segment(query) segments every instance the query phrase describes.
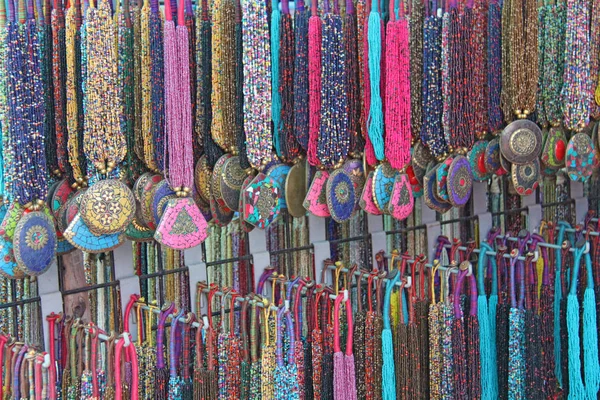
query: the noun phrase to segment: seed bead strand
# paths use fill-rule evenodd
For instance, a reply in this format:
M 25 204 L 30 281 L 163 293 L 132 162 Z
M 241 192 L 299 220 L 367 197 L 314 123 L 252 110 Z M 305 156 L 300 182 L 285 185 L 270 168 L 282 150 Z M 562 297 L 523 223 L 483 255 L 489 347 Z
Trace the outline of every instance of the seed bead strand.
M 87 32 L 87 63 L 87 108 L 85 116 L 85 134 L 84 149 L 89 160 L 101 173 L 106 172 L 115 167 L 124 159 L 127 150 L 124 136 L 121 131 L 119 118 L 121 111 L 119 106 L 117 63 L 114 50 L 114 39 L 115 31 L 112 19 L 110 6 L 106 0 L 100 0 L 97 8 L 90 7 L 88 11 Z
M 425 18 L 424 29 L 424 56 L 423 109 L 424 117 L 421 132 L 421 140 L 424 145 L 428 147 L 434 157 L 438 157 L 442 156 L 448 152 L 448 148 L 444 134 L 442 122 L 443 108 L 442 85 L 442 19 L 435 15 L 431 15 Z
M 559 126 L 562 120 L 563 110 L 563 104 L 560 93 L 563 85 L 564 62 L 565 52 L 564 54 L 566 18 L 566 8 L 562 0 L 554 4 L 548 5 L 545 31 L 544 46 L 544 53 L 545 51 L 543 74 L 544 74 L 542 95 L 544 99 L 544 106 L 548 122 L 552 126 Z
M 502 128 L 503 121 L 502 110 L 500 105 L 502 81 L 502 59 L 501 36 L 502 29 L 501 20 L 502 7 L 497 0 L 492 0 L 489 5 L 488 10 L 487 65 L 488 107 L 488 113 L 489 129 L 492 133 Z
M 163 27 L 158 2 L 157 0 L 151 0 L 149 20 L 148 27 L 149 31 L 150 86 L 151 90 L 150 103 L 152 108 L 151 139 L 154 147 L 152 157 L 158 171 L 163 171 L 165 158 L 164 149 L 164 143 L 165 139 L 164 134 L 164 65 L 163 38 Z
M 6 16 L 5 3 L 0 1 L 0 119 L 1 135 L 0 150 L 1 148 L 0 159 L 3 168 L 0 171 L 0 193 L 5 200 L 9 200 L 11 183 L 10 180 L 12 165 L 12 156 L 8 145 L 10 128 L 9 127 L 8 90 L 8 72 L 7 68 L 8 58 L 8 45 L 7 38 L 8 30 Z
M 80 100 L 79 96 L 80 78 L 80 51 L 81 47 L 79 29 L 77 22 L 77 6 L 71 6 L 67 11 L 65 18 L 66 30 L 65 36 L 66 46 L 66 108 L 68 140 L 67 142 L 69 162 L 72 168 L 73 174 L 73 178 L 77 185 L 83 182 L 85 175 L 84 165 L 81 161 L 80 142 L 79 143 L 80 132 L 83 128 L 80 124 Z
M 55 108 L 54 113 L 58 166 L 59 170 L 51 172 L 58 176 L 67 173 L 68 163 L 67 138 L 66 113 L 66 87 L 65 83 L 66 67 L 65 28 L 65 19 L 62 2 L 59 0 L 54 2 L 54 7 L 52 11 L 52 22 L 53 56 L 53 72 L 54 104 Z
M 271 108 L 270 53 L 270 42 L 264 38 L 269 37 L 269 27 L 267 21 L 265 1 L 255 0 L 242 0 L 242 20 L 244 51 L 243 55 L 244 67 L 244 126 L 247 136 L 247 153 L 250 164 L 257 169 L 264 163 L 270 160 L 272 146 L 271 123 Z
M 358 156 L 364 147 L 364 141 L 361 131 L 361 110 L 362 104 L 360 96 L 360 82 L 361 72 L 359 58 L 359 48 L 358 44 L 362 43 L 358 38 L 357 17 L 352 1 L 347 1 L 343 24 L 346 65 L 346 86 L 348 109 L 348 130 L 350 137 L 350 142 L 349 153 Z
M 591 2 L 589 28 L 589 38 L 590 70 L 589 80 L 590 88 L 590 94 L 589 98 L 590 104 L 590 116 L 595 119 L 600 118 L 600 104 L 596 102 L 595 95 L 595 89 L 600 77 L 600 57 L 598 56 L 600 53 L 600 0 L 592 0 Z
M 151 53 L 150 30 L 151 9 L 148 0 L 144 0 L 141 11 L 140 22 L 140 51 L 141 73 L 141 95 L 142 99 L 141 118 L 141 129 L 143 137 L 143 159 L 146 167 L 154 171 L 158 170 L 154 158 L 154 144 L 152 134 L 153 115 L 152 92 L 152 64 Z
M 345 54 L 344 50 L 342 20 L 338 13 L 337 2 L 334 12 L 326 12 L 323 22 L 321 53 L 321 115 L 319 136 L 317 146 L 317 157 L 322 165 L 329 168 L 341 165 L 348 153 L 349 147 L 349 136 L 347 128 L 347 93 L 345 89 Z
M 52 76 L 53 76 L 53 53 L 52 49 L 53 43 L 52 39 L 51 6 L 50 0 L 46 0 L 45 5 L 44 24 L 38 28 L 38 33 L 41 56 L 41 68 L 43 80 L 46 85 L 44 93 L 45 101 L 45 109 L 46 121 L 44 125 L 46 130 L 45 135 L 45 150 L 47 161 L 47 168 L 50 173 L 58 170 L 58 165 L 56 141 L 56 134 L 54 126 L 54 88 Z M 5 159 L 5 169 L 8 161 L 7 150 L 2 152 Z M 5 104 L 7 103 L 0 98 L 0 104 Z M 4 43 L 1 37 L 0 42 Z
M 473 23 L 470 27 L 471 39 L 470 66 L 468 70 L 471 74 L 472 78 L 467 86 L 470 90 L 469 97 L 472 102 L 474 123 L 471 129 L 474 131 L 476 138 L 484 138 L 488 130 L 489 120 L 486 108 L 488 103 L 488 89 L 486 84 L 488 63 L 486 55 L 487 31 L 487 3 L 483 0 L 476 0 L 473 9 Z M 469 147 L 475 142 L 471 139 Z
M 293 90 L 294 125 L 295 136 L 298 142 L 304 151 L 308 150 L 309 130 L 309 97 L 308 66 L 308 24 L 310 11 L 306 9 L 303 0 L 297 2 L 297 8 L 294 15 L 294 35 L 295 45 L 294 74 L 293 78 L 294 86 Z
M 135 3 L 131 12 L 132 19 L 133 39 L 133 43 L 134 49 L 133 53 L 134 61 L 133 83 L 134 89 L 134 151 L 139 164 L 140 170 L 145 169 L 144 156 L 144 134 L 142 130 L 142 110 L 144 106 L 142 102 L 142 86 L 141 31 L 141 12 L 142 4 Z
M 212 136 L 216 143 L 225 151 L 231 151 L 236 144 L 234 135 L 235 131 L 234 106 L 235 99 L 234 38 L 235 10 L 233 0 L 219 0 L 214 2 L 213 7 L 212 52 Z
M 544 78 L 543 73 L 546 54 L 545 49 L 545 32 L 547 28 L 547 8 L 543 5 L 538 8 L 538 22 L 539 26 L 538 35 L 538 70 L 539 74 L 538 79 L 538 83 L 536 99 L 536 121 L 540 126 L 547 127 L 548 123 L 545 107 L 543 100 L 543 80 Z
M 501 95 L 501 106 L 504 117 L 506 123 L 510 123 L 513 119 L 514 115 L 512 107 L 513 87 L 512 85 L 513 79 L 511 68 L 511 48 L 509 44 L 512 30 L 511 14 L 512 10 L 512 2 L 517 0 L 505 0 L 502 5 L 501 22 L 501 53 L 502 69 L 501 74 L 502 78 Z
M 588 24 L 590 13 L 589 1 L 579 1 L 567 0 L 567 8 L 565 46 L 565 66 L 563 78 L 564 83 L 562 91 L 562 98 L 565 105 L 564 112 L 564 126 L 571 130 L 581 130 L 589 123 L 590 107 L 589 94 L 591 90 L 590 71 L 590 47 L 589 28 Z
M 422 104 L 423 66 L 423 47 L 424 41 L 423 34 L 423 30 L 425 15 L 425 8 L 422 0 L 412 0 L 411 4 L 409 20 L 410 34 L 410 59 L 411 63 L 410 67 L 411 85 L 411 128 L 414 138 L 418 138 L 421 130 L 422 121 L 423 117 Z

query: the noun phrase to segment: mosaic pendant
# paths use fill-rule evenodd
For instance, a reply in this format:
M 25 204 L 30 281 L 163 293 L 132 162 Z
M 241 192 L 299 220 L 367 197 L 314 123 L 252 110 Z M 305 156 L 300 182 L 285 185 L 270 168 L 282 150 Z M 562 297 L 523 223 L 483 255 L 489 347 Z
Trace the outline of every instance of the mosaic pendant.
M 208 227 L 207 222 L 192 198 L 186 197 L 169 200 L 162 218 L 154 234 L 154 238 L 160 243 L 170 248 L 181 250 L 189 249 L 201 244 L 208 237 Z

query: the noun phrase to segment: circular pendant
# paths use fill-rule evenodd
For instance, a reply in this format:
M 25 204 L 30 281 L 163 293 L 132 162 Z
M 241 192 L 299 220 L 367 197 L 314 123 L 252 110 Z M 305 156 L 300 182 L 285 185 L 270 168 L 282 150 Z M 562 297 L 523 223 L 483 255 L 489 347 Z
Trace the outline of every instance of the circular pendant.
M 35 211 L 26 214 L 22 217 L 17 225 L 13 241 L 15 259 L 20 269 L 30 276 L 36 276 L 42 274 L 49 268 L 55 257 L 57 245 L 57 238 L 53 219 L 43 212 L 39 211 Z
M 328 217 L 330 214 L 327 204 L 326 195 L 326 184 L 329 177 L 329 172 L 322 170 L 318 170 L 315 174 L 309 188 L 303 203 L 304 208 L 315 216 L 322 217 Z
M 586 133 L 580 132 L 571 137 L 567 147 L 566 156 L 566 167 L 569 178 L 573 181 L 578 181 L 583 182 L 587 181 L 592 174 L 595 161 L 594 145 L 590 137 Z
M 195 177 L 195 185 L 197 190 L 204 200 L 208 203 L 210 200 L 210 182 L 212 175 L 212 173 L 208 165 L 207 159 L 206 155 L 201 156 L 196 165 L 195 170 L 194 179 Z
M 63 206 L 69 199 L 72 195 L 74 191 L 69 184 L 67 179 L 62 179 L 56 189 L 53 193 L 51 199 L 50 205 L 50 209 L 53 215 L 58 219 L 58 212 L 61 206 Z
M 285 184 L 287 176 L 291 168 L 287 165 L 283 164 L 277 164 L 268 169 L 265 175 L 269 176 L 278 185 L 280 193 L 280 203 L 282 209 L 287 208 L 287 204 L 285 200 L 285 195 L 283 192 L 285 188 Z
M 303 202 L 307 192 L 306 179 L 306 160 L 301 160 L 292 166 L 287 175 L 285 183 L 285 198 L 289 213 L 294 217 L 301 217 L 305 215 L 306 211 L 303 205 Z
M 468 154 L 468 158 L 473 174 L 473 179 L 477 181 L 485 181 L 491 177 L 491 171 L 488 172 L 485 161 L 486 153 L 488 142 L 484 140 L 480 140 L 475 143 L 472 148 Z
M 132 192 L 123 182 L 113 179 L 99 181 L 91 186 L 85 193 L 81 201 L 80 208 L 81 217 L 92 233 L 97 234 L 111 234 L 123 232 L 129 224 L 135 215 L 136 207 L 135 199 Z
M 461 207 L 465 205 L 470 198 L 473 184 L 473 177 L 469 163 L 465 157 L 458 155 L 460 156 L 455 156 L 448 170 L 447 191 L 448 189 L 449 200 L 452 205 L 456 207 Z
M 540 170 L 539 159 L 534 159 L 531 163 L 520 165 L 513 164 L 512 166 L 511 175 L 513 186 L 516 193 L 522 196 L 532 195 L 539 184 Z
M 154 224 L 154 227 L 158 226 L 164 210 L 169 199 L 177 197 L 175 193 L 170 187 L 166 180 L 162 180 L 155 187 L 153 196 L 152 201 L 152 216 Z
M 326 190 L 327 198 L 327 204 L 332 218 L 339 223 L 346 221 L 351 217 L 354 209 L 355 199 L 354 183 L 344 169 L 337 169 L 331 173 L 327 182 Z
M 502 132 L 500 140 L 500 148 L 503 155 L 509 162 L 517 164 L 524 164 L 530 162 L 539 156 L 542 148 L 542 131 L 534 122 L 527 120 L 517 120 L 509 124 Z
M 241 189 L 241 193 L 239 201 L 238 211 L 240 215 L 239 221 L 240 219 L 240 224 L 243 231 L 247 233 L 251 232 L 254 229 L 254 225 L 247 223 L 243 217 L 244 213 L 244 196 L 242 195 L 253 180 L 256 176 L 256 174 L 252 174 L 247 176 L 242 185 Z
M 241 168 L 238 156 L 233 156 L 226 160 L 225 164 L 222 170 L 221 178 L 219 183 L 222 197 L 226 207 L 232 210 L 236 209 L 239 203 L 240 191 L 242 184 L 247 175 L 245 171 Z
M 349 175 L 352 180 L 354 184 L 355 197 L 355 212 L 359 208 L 358 204 L 365 184 L 365 176 L 362 164 L 361 164 L 360 160 L 351 159 L 346 161 L 342 167 L 345 172 Z
M 485 164 L 486 170 L 492 173 L 499 174 L 499 170 L 501 169 L 500 158 L 500 142 L 499 138 L 494 138 L 488 142 L 485 151 Z
M 387 206 L 389 202 L 393 188 L 395 176 L 397 172 L 387 163 L 381 163 L 375 170 L 373 180 L 373 192 L 375 204 L 380 211 L 385 214 L 388 212 Z
M 244 220 L 260 229 L 265 229 L 279 216 L 281 208 L 281 192 L 278 183 L 272 178 L 263 174 L 259 174 L 248 186 L 243 193 L 244 198 Z
M 21 205 L 17 202 L 13 201 L 9 206 L 7 211 L 0 225 L 0 236 L 4 237 L 5 240 L 12 242 L 16 226 L 23 214 L 23 209 Z
M 224 211 L 228 212 L 232 211 L 226 204 L 221 191 L 221 183 L 223 170 L 226 163 L 229 159 L 233 157 L 231 154 L 226 153 L 218 159 L 214 167 L 211 179 L 211 195 L 216 199 L 217 203 Z
M 75 247 L 85 252 L 98 254 L 112 250 L 124 243 L 126 237 L 122 233 L 106 234 L 97 235 L 91 232 L 81 217 L 81 214 L 77 214 L 64 233 L 64 237 Z
M 13 244 L 2 237 L 0 237 L 0 275 L 6 278 L 11 279 L 23 279 L 26 275 L 18 266 L 14 257 Z
M 144 225 L 153 230 L 155 229 L 157 224 L 154 219 L 153 208 L 154 197 L 158 186 L 163 179 L 161 175 L 157 174 L 153 174 L 151 178 L 145 181 L 142 191 L 140 199 L 140 213 L 141 221 Z
M 441 201 L 448 202 L 449 200 L 449 196 L 447 187 L 448 175 L 448 171 L 453 159 L 452 155 L 438 165 L 436 169 L 436 191 L 437 195 Z
M 434 166 L 431 166 L 423 178 L 423 199 L 425 204 L 431 209 L 440 213 L 444 213 L 450 210 L 453 207 L 447 202 L 443 202 L 439 200 L 435 194 L 437 190 L 436 169 Z

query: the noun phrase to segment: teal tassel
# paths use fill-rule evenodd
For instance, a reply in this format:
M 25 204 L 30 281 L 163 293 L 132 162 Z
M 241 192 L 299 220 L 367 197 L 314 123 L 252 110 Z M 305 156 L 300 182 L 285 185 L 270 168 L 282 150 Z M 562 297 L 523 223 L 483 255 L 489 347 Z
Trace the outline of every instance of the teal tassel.
M 281 110 L 282 106 L 281 97 L 279 91 L 279 65 L 280 31 L 280 24 L 281 14 L 279 10 L 279 2 L 275 0 L 272 2 L 271 25 L 271 70 L 272 92 L 272 110 L 273 132 L 273 141 L 276 152 L 279 157 L 281 154 L 279 132 L 279 128 L 281 120 Z
M 377 6 L 378 0 L 372 1 L 373 9 L 369 15 L 368 28 L 368 57 L 371 98 L 368 121 L 368 133 L 372 143 L 377 160 L 384 160 L 383 118 L 382 101 L 380 91 L 380 80 L 381 58 L 382 47 L 381 38 L 381 19 L 377 10 Z
M 496 322 L 498 299 L 497 294 L 491 294 L 488 301 L 489 311 L 489 317 L 490 323 L 489 327 L 490 331 L 490 342 L 489 346 L 491 350 L 490 359 L 491 366 L 490 385 L 490 390 L 494 399 L 498 397 L 499 390 L 498 375 L 497 350 Z
M 583 338 L 584 360 L 585 382 L 585 389 L 588 399 L 595 399 L 600 388 L 600 368 L 598 356 L 597 322 L 596 317 L 596 302 L 594 290 L 588 286 L 584 293 L 583 308 Z
M 491 390 L 491 381 L 490 374 L 492 366 L 491 363 L 491 345 L 488 304 L 486 294 L 483 293 L 478 295 L 478 301 L 477 306 L 479 326 L 480 343 L 481 375 L 481 389 L 482 399 L 488 399 L 492 400 L 497 398 L 497 395 L 494 395 Z
M 581 400 L 585 399 L 585 391 L 581 377 L 580 368 L 580 354 L 579 331 L 579 306 L 576 294 L 569 294 L 567 298 L 567 317 L 568 339 L 569 350 L 568 354 L 569 376 L 569 392 L 568 399 L 573 400 Z
M 395 368 L 394 361 L 394 353 L 392 335 L 391 329 L 384 329 L 382 332 L 382 349 L 383 355 L 382 378 L 382 386 L 383 400 L 396 400 L 396 395 Z

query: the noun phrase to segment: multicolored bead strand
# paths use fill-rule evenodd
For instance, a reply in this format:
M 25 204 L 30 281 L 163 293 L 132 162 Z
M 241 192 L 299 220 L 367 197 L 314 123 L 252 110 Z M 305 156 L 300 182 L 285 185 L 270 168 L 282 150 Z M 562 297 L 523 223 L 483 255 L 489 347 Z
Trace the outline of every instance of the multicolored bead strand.
M 590 109 L 590 95 L 592 88 L 592 83 L 590 79 L 590 40 L 589 31 L 590 1 L 572 1 L 567 0 L 566 13 L 565 58 L 565 66 L 563 78 L 562 98 L 564 103 L 564 121 L 565 127 L 571 130 L 581 130 L 589 123 Z

